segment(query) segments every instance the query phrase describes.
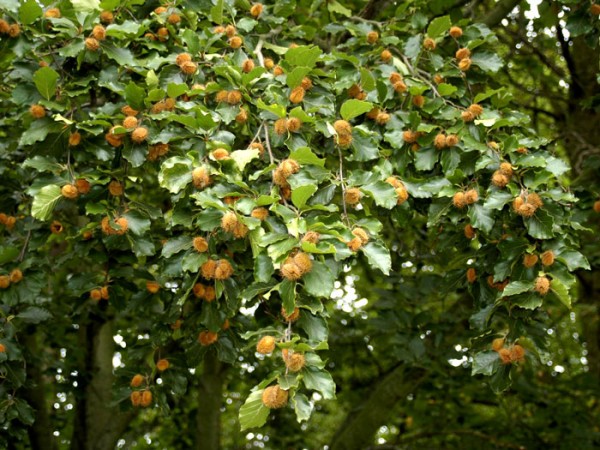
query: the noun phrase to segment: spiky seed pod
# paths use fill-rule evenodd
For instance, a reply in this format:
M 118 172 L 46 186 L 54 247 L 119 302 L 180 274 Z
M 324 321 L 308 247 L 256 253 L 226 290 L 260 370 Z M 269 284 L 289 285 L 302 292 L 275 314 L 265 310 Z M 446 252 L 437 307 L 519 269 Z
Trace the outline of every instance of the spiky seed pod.
M 383 50 L 380 55 L 381 60 L 385 63 L 386 63 L 392 60 L 393 56 L 391 52 L 388 50 Z
M 551 284 L 549 279 L 545 276 L 540 276 L 535 279 L 534 288 L 534 290 L 540 294 L 540 295 L 544 296 L 549 292 Z
M 144 381 L 144 377 L 140 374 L 137 374 L 132 377 L 130 384 L 131 387 L 140 387 Z
M 288 131 L 292 132 L 296 132 L 299 131 L 302 126 L 302 121 L 296 117 L 292 117 L 292 118 L 287 119 L 286 126 Z
M 294 281 L 299 279 L 302 277 L 302 273 L 300 269 L 297 265 L 292 262 L 287 262 L 281 265 L 280 272 L 283 277 L 288 280 Z
M 207 286 L 201 283 L 195 283 L 192 290 L 195 297 L 198 298 L 204 298 Z
M 396 93 L 403 93 L 407 91 L 407 85 L 403 82 L 405 81 L 399 81 L 393 84 L 393 89 L 394 89 Z
M 475 237 L 476 233 L 476 232 L 472 225 L 471 224 L 467 224 L 464 228 L 464 234 L 466 238 L 471 240 L 472 239 Z
M 203 346 L 209 346 L 214 343 L 218 340 L 218 334 L 214 332 L 206 330 L 201 332 L 200 331 L 198 338 L 198 342 Z
M 351 251 L 356 252 L 361 248 L 362 248 L 363 244 L 361 239 L 357 237 L 355 237 L 346 243 L 346 244 Z
M 210 176 L 206 168 L 202 167 L 198 167 L 193 170 L 192 175 L 192 179 L 194 186 L 198 189 L 203 189 L 210 185 L 211 181 Z
M 233 232 L 234 229 L 238 222 L 238 220 L 237 216 L 234 212 L 230 211 L 227 211 L 223 216 L 221 220 L 221 227 L 224 231 L 229 232 Z
M 454 193 L 453 200 L 453 205 L 457 208 L 461 209 L 465 207 L 467 204 L 465 193 L 461 191 Z
M 411 144 L 416 142 L 419 137 L 419 133 L 415 132 L 411 130 L 408 130 L 403 132 L 403 139 L 405 143 Z
M 225 27 L 225 31 L 224 29 L 226 35 L 231 38 L 232 37 L 236 35 L 237 31 L 235 26 L 230 24 Z
M 131 129 L 136 128 L 138 124 L 138 121 L 136 117 L 132 116 L 128 116 L 124 119 L 122 124 L 124 128 Z
M 5 289 L 9 287 L 10 285 L 10 277 L 7 275 L 4 275 L 0 276 L 0 289 Z
M 269 354 L 273 352 L 275 348 L 276 339 L 272 336 L 263 336 L 259 341 L 256 348 L 256 351 L 261 354 Z
M 287 368 L 292 372 L 298 372 L 304 368 L 305 364 L 305 358 L 303 354 L 297 353 L 293 353 L 292 355 L 285 359 L 285 363 Z
M 462 60 L 466 58 L 470 58 L 471 54 L 471 51 L 467 48 L 462 48 L 458 50 L 457 50 L 455 54 L 455 56 L 458 61 Z
M 283 173 L 281 169 L 281 167 L 277 167 L 273 172 L 273 183 L 282 188 L 289 187 L 289 185 L 286 178 Z
M 303 275 L 311 271 L 312 267 L 312 261 L 310 257 L 307 253 L 302 252 L 298 252 L 292 259 L 294 264 L 298 267 Z
M 264 153 L 264 147 L 261 143 L 257 142 L 254 142 L 249 145 L 250 150 L 251 149 L 257 149 L 259 152 L 259 156 L 262 156 Z
M 357 84 L 353 84 L 348 90 L 348 96 L 351 98 L 358 98 L 362 92 L 362 91 L 361 87 Z
M 284 177 L 287 178 L 291 175 L 296 173 L 300 170 L 300 166 L 297 161 L 296 161 L 292 159 L 285 159 L 280 163 L 279 167 Z
M 265 58 L 263 62 L 264 64 L 264 66 L 267 70 L 271 70 L 275 65 L 275 64 L 272 58 Z
M 402 75 L 396 72 L 392 72 L 389 77 L 389 79 L 392 85 L 393 85 L 400 81 L 403 81 L 403 79 Z
M 397 197 L 397 204 L 400 205 L 404 203 L 408 198 L 409 194 L 404 185 L 401 182 L 399 186 L 395 188 L 395 192 Z
M 513 201 L 512 206 L 514 211 L 518 213 L 520 208 L 524 203 L 524 200 L 522 196 L 517 196 Z
M 17 220 L 16 217 L 12 216 L 7 216 L 7 217 L 4 223 L 5 227 L 9 230 L 13 230 L 12 229 L 15 225 Z
M 226 149 L 222 148 L 216 148 L 211 154 L 211 155 L 215 160 L 219 161 L 229 159 L 229 153 Z
M 510 356 L 511 362 L 524 362 L 525 358 L 525 350 L 521 345 L 517 344 L 514 344 L 510 349 Z
M 255 218 L 259 220 L 263 221 L 268 217 L 269 213 L 268 209 L 261 207 L 257 207 L 259 208 L 254 208 L 251 213 L 251 217 Z
M 434 139 L 434 145 L 436 149 L 442 149 L 446 147 L 447 147 L 447 138 L 445 134 L 443 133 L 438 133 Z
M 372 32 L 367 33 L 367 42 L 370 44 L 374 44 L 378 41 L 379 37 L 379 33 L 375 31 L 370 31 Z
M 543 202 L 539 195 L 535 193 L 529 193 L 527 197 L 526 201 L 537 209 L 543 206 Z
M 518 210 L 517 213 L 522 216 L 525 217 L 531 217 L 534 215 L 537 208 L 533 205 L 529 203 L 524 203 L 526 204 L 521 205 Z
M 386 178 L 385 182 L 391 185 L 395 188 L 397 188 L 403 185 L 402 182 L 395 177 L 393 176 L 389 176 L 391 177 Z
M 140 406 L 145 407 L 147 407 L 151 405 L 153 400 L 153 396 L 151 391 L 149 390 L 146 390 L 142 391 L 142 398 L 140 404 Z
M 468 111 L 462 111 L 461 114 L 461 119 L 465 122 L 471 122 L 475 120 L 475 117 L 473 113 L 467 110 Z
M 98 50 L 100 46 L 99 42 L 96 38 L 90 37 L 89 37 L 85 39 L 85 46 L 87 50 L 94 52 Z
M 471 267 L 472 268 L 467 269 L 466 274 L 466 276 L 468 283 L 472 284 L 477 280 L 477 276 L 476 271 L 475 269 Z
M 459 61 L 458 66 L 461 71 L 465 72 L 469 70 L 472 64 L 472 60 L 470 58 L 466 58 Z
M 348 122 L 344 120 L 338 120 L 334 122 L 333 127 L 337 134 L 340 135 L 350 135 L 352 132 L 352 127 L 349 122 Z
M 287 314 L 284 308 L 281 309 L 281 314 L 284 320 L 285 321 L 289 323 L 290 322 L 294 322 L 298 319 L 300 315 L 300 311 L 298 307 L 295 307 L 292 313 L 291 314 Z
M 64 185 L 61 189 L 61 193 L 63 197 L 70 199 L 74 199 L 78 197 L 79 193 L 76 186 L 72 184 L 66 184 L 68 185 Z
M 498 352 L 499 357 L 503 365 L 511 364 L 511 354 L 510 350 L 506 348 L 501 348 Z
M 446 146 L 449 147 L 453 147 L 457 145 L 458 145 L 459 141 L 460 141 L 458 136 L 454 134 L 450 134 L 446 136 Z
M 479 196 L 477 191 L 474 189 L 469 189 L 465 194 L 465 199 L 466 203 L 470 205 L 475 203 L 479 200 Z
M 361 193 L 359 189 L 357 188 L 350 188 L 345 191 L 345 193 L 344 198 L 346 203 L 350 205 L 355 205 L 359 203 L 361 198 Z
M 242 70 L 244 73 L 248 73 L 252 71 L 254 69 L 255 65 L 254 61 L 251 59 L 246 59 L 242 64 Z
M 181 17 L 180 15 L 176 13 L 173 13 L 169 15 L 167 19 L 168 23 L 175 25 L 179 24 L 181 21 Z
M 498 352 L 504 347 L 504 342 L 505 342 L 504 338 L 497 338 L 492 341 L 492 350 Z
M 234 36 L 229 39 L 229 46 L 233 49 L 237 49 L 241 47 L 243 43 L 243 39 L 239 36 Z
M 162 27 L 158 29 L 156 34 L 157 34 L 159 41 L 163 42 L 167 40 L 169 36 L 169 31 L 166 27 Z
M 15 23 L 16 24 L 11 24 L 9 27 L 8 34 L 11 38 L 15 38 L 19 36 L 21 32 L 21 29 L 19 25 Z
M 242 100 L 242 95 L 240 91 L 236 90 L 232 90 L 227 93 L 227 103 L 234 105 L 240 103 Z
M 303 87 L 299 86 L 292 90 L 289 96 L 290 103 L 297 104 L 303 101 L 305 95 L 305 91 Z
M 113 22 L 114 18 L 114 16 L 112 12 L 110 11 L 102 11 L 99 17 L 100 21 L 104 24 L 110 24 Z
M 229 92 L 225 90 L 218 91 L 215 97 L 215 100 L 220 103 L 222 102 L 226 102 L 228 97 Z
M 136 127 L 131 134 L 131 138 L 133 142 L 137 143 L 141 143 L 143 142 L 147 139 L 148 135 L 148 129 L 144 127 Z
M 167 12 L 167 8 L 163 6 L 160 6 L 156 8 L 155 7 L 154 12 L 155 14 L 159 15 L 163 14 Z
M 205 289 L 203 299 L 207 302 L 212 302 L 217 299 L 216 298 L 216 292 L 214 287 L 212 286 L 206 286 Z
M 212 279 L 215 277 L 215 273 L 217 268 L 217 261 L 210 259 L 201 265 L 201 271 L 202 277 L 208 280 Z
M 119 196 L 123 195 L 124 191 L 123 185 L 119 182 L 115 180 L 114 180 L 109 183 L 108 188 L 109 191 L 111 195 L 115 196 Z
M 220 34 L 225 33 L 225 27 L 221 26 L 217 26 L 213 28 L 213 33 L 216 34 Z
M 68 142 L 69 146 L 74 146 L 72 147 L 79 145 L 81 141 L 81 135 L 79 132 L 75 131 L 76 132 L 71 133 L 69 137 Z
M 319 242 L 320 238 L 320 234 L 316 232 L 312 231 L 308 231 L 304 236 L 303 235 L 302 242 L 308 242 L 313 244 L 317 244 Z
M 263 405 L 270 409 L 278 409 L 283 407 L 287 404 L 288 400 L 288 391 L 281 389 L 279 385 L 274 385 L 266 388 L 263 392 L 262 397 L 262 401 Z
M 454 26 L 450 28 L 449 33 L 449 34 L 452 38 L 457 39 L 461 37 L 463 33 L 463 29 L 457 26 Z
M 64 230 L 64 228 L 60 221 L 53 221 L 50 226 L 50 230 L 52 234 L 61 234 Z
M 285 73 L 282 67 L 278 65 L 277 65 L 273 67 L 272 72 L 274 76 L 279 76 Z
M 250 14 L 255 18 L 259 17 L 263 10 L 263 5 L 260 3 L 254 3 L 250 9 Z
M 193 246 L 196 251 L 200 253 L 203 253 L 208 251 L 208 243 L 204 237 L 203 237 L 198 236 L 193 239 Z
M 338 135 L 336 140 L 336 144 L 342 149 L 346 149 L 350 147 L 353 141 L 353 138 L 351 134 L 347 134 L 349 135 Z
M 301 82 L 300 86 L 306 91 L 312 89 L 313 85 L 312 81 L 310 78 L 306 77 L 304 77 Z
M 436 43 L 434 39 L 428 37 L 424 39 L 423 44 L 423 48 L 428 51 L 432 51 L 435 50 L 436 46 Z
M 507 176 L 507 177 L 511 177 L 513 174 L 513 169 L 511 164 L 507 162 L 504 162 L 500 164 L 500 166 L 499 171 L 503 174 Z
M 235 226 L 232 232 L 233 236 L 237 239 L 240 239 L 246 237 L 249 231 L 248 227 L 243 223 L 242 222 L 238 222 Z
M 7 34 L 9 30 L 10 26 L 8 22 L 6 20 L 2 19 L 0 19 L 0 34 Z
M 284 118 L 280 118 L 274 122 L 274 130 L 276 134 L 281 136 L 282 135 L 286 134 L 288 130 L 287 125 L 287 120 Z
M 591 5 L 589 10 L 591 15 L 598 16 L 600 16 L 600 4 L 597 4 L 595 3 Z
M 146 280 L 146 290 L 152 294 L 156 294 L 160 289 L 160 284 L 157 282 L 152 280 L 148 280 L 147 282 Z
M 384 112 L 379 112 L 376 117 L 375 120 L 379 125 L 384 125 L 388 123 L 391 117 L 388 113 Z
M 44 14 L 44 17 L 47 18 L 60 18 L 61 16 L 61 12 L 59 8 L 51 8 L 47 10 L 46 10 Z
M 497 187 L 499 188 L 503 188 L 507 186 L 509 182 L 509 178 L 504 174 L 500 171 L 498 170 L 493 173 L 492 178 L 492 184 Z
M 99 290 L 101 295 L 101 299 L 106 300 L 107 300 L 110 298 L 108 286 L 102 286 Z
M 374 106 L 367 114 L 366 112 L 366 117 L 372 120 L 376 120 L 377 116 L 379 115 L 381 111 L 379 108 L 375 107 Z
M 224 259 L 220 259 L 217 263 L 215 270 L 214 278 L 217 280 L 225 280 L 229 278 L 233 275 L 234 271 L 232 265 L 228 261 Z
M 190 62 L 185 62 L 179 66 L 182 72 L 183 73 L 187 75 L 193 75 L 197 70 L 197 66 L 194 62 L 188 61 Z
M 477 117 L 483 113 L 483 107 L 476 103 L 472 103 L 468 108 L 468 112 L 469 111 L 476 117 Z
M 186 62 L 190 62 L 192 59 L 191 55 L 188 53 L 181 53 L 179 54 L 178 54 L 175 61 L 178 66 L 180 66 L 184 63 Z
M 35 104 L 30 107 L 29 111 L 32 117 L 36 118 L 34 119 L 39 119 L 45 117 L 46 113 L 46 111 L 44 107 L 40 105 Z
M 439 74 L 435 74 L 437 75 L 434 75 L 433 79 L 436 84 L 440 84 L 444 82 L 445 80 L 443 76 Z
M 231 325 L 229 319 L 225 319 L 221 327 L 221 329 L 225 331 L 229 329 Z
M 142 392 L 140 391 L 133 391 L 130 395 L 130 399 L 132 406 L 137 407 L 141 405 L 142 397 Z
M 357 227 L 352 230 L 352 235 L 360 239 L 363 245 L 369 242 L 369 236 L 367 232 L 362 228 Z
M 15 268 L 9 273 L 10 282 L 14 284 L 19 283 L 23 278 L 23 274 L 21 270 L 17 268 Z
M 168 360 L 166 359 L 161 359 L 157 361 L 156 366 L 157 370 L 161 372 L 165 371 L 166 370 L 170 367 L 170 364 Z
M 551 250 L 547 250 L 540 255 L 540 258 L 543 266 L 552 266 L 555 261 L 555 256 L 553 251 Z
M 534 254 L 525 254 L 523 257 L 523 262 L 522 262 L 524 267 L 529 268 L 533 267 L 537 264 L 538 260 L 538 256 Z
M 92 36 L 99 41 L 105 40 L 106 38 L 106 29 L 101 25 L 96 25 L 95 27 L 94 25 L 92 32 Z
M 422 108 L 424 106 L 425 102 L 425 97 L 421 95 L 415 95 L 414 97 L 413 95 L 412 101 L 413 105 L 418 108 Z

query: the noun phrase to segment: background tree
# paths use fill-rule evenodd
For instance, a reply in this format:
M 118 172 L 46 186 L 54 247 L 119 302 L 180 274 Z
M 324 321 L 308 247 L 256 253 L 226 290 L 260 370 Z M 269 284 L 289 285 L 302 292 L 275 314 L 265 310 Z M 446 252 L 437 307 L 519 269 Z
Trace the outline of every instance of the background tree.
M 9 448 L 99 449 L 131 446 L 205 449 L 262 446 L 272 448 L 463 447 L 593 447 L 597 445 L 597 325 L 579 320 L 580 305 L 569 311 L 577 270 L 590 267 L 578 247 L 578 236 L 589 224 L 597 188 L 589 178 L 598 144 L 594 128 L 597 68 L 585 62 L 597 51 L 597 7 L 587 2 L 553 2 L 535 18 L 524 2 L 285 2 L 264 5 L 222 1 L 157 3 L 83 0 L 43 4 L 3 0 L 0 27 L 3 77 L 2 112 L 1 288 L 3 327 L 0 342 L 2 444 Z M 582 276 L 587 312 L 597 315 L 593 272 Z M 569 157 L 575 170 L 573 184 L 561 155 Z M 529 75 L 539 78 L 539 92 L 531 92 Z M 596 245 L 585 249 L 594 267 Z M 564 59 L 549 52 L 558 43 Z M 488 28 L 500 26 L 500 42 Z M 577 185 L 580 202 L 566 185 Z

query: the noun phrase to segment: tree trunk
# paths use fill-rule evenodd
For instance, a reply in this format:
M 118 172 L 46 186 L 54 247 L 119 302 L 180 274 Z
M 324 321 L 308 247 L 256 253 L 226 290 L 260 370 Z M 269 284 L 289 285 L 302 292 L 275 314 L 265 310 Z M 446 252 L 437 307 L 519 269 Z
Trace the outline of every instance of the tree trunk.
M 345 421 L 337 431 L 330 446 L 330 450 L 352 450 L 369 447 L 376 432 L 390 417 L 391 410 L 399 401 L 415 390 L 425 377 L 425 370 L 417 368 L 408 368 L 402 365 L 394 369 L 373 388 L 371 393 L 357 411 L 350 411 Z
M 220 449 L 221 422 L 221 408 L 223 396 L 223 374 L 225 366 L 218 359 L 215 349 L 209 349 L 204 358 L 203 368 L 203 372 L 199 382 L 198 391 L 198 408 L 196 416 L 196 432 L 195 450 L 216 450 Z

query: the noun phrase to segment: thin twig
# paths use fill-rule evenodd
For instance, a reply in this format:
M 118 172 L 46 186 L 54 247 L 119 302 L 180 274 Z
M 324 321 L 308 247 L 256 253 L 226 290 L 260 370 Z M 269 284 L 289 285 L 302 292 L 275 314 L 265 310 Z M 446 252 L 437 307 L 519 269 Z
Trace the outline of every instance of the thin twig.
M 346 192 L 345 183 L 343 175 L 343 159 L 341 149 L 338 145 L 339 163 L 339 175 L 342 188 L 342 201 L 345 221 L 348 222 L 348 218 L 346 200 L 345 194 Z
M 270 143 L 269 133 L 268 131 L 268 127 L 264 127 L 265 142 L 267 147 L 268 155 L 269 153 L 270 163 L 273 164 L 274 164 L 274 159 Z
M 264 39 L 261 37 L 258 42 L 253 52 L 257 57 L 259 62 L 260 67 L 264 67 L 264 58 L 262 54 L 262 47 L 264 43 Z
M 19 255 L 18 260 L 19 263 L 23 261 L 31 236 L 31 230 L 29 230 L 26 237 L 25 241 Z

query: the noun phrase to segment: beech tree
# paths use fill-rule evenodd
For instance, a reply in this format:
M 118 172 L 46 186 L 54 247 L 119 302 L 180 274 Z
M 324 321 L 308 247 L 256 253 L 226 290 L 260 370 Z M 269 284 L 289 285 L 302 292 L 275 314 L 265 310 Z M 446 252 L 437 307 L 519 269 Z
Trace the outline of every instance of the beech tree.
M 595 185 L 572 190 L 569 164 L 586 152 L 569 153 L 570 140 L 553 142 L 549 122 L 538 122 L 536 113 L 548 107 L 511 96 L 515 74 L 503 61 L 511 23 L 497 36 L 491 29 L 507 19 L 519 1 L 472 5 L 473 21 L 462 14 L 465 2 L 390 2 L 286 1 L 261 4 L 243 1 L 157 2 L 106 0 L 34 1 L 0 0 L 1 133 L 0 268 L 1 327 L 0 336 L 0 442 L 8 449 L 107 449 L 139 446 L 173 448 L 366 448 L 396 436 L 399 445 L 425 438 L 461 448 L 477 448 L 482 439 L 499 448 L 564 442 L 590 449 L 597 438 L 570 441 L 574 428 L 590 431 L 598 407 L 570 404 L 563 410 L 587 418 L 543 435 L 518 429 L 507 433 L 468 418 L 469 428 L 451 431 L 460 440 L 448 441 L 431 428 L 410 435 L 416 417 L 439 419 L 436 404 L 507 402 L 518 392 L 513 411 L 527 410 L 529 396 L 540 401 L 561 401 L 560 395 L 524 387 L 529 382 L 558 386 L 544 376 L 546 363 L 564 352 L 573 356 L 573 376 L 589 370 L 580 360 L 582 348 L 557 336 L 556 329 L 579 332 L 570 315 L 580 274 L 591 267 L 579 241 L 594 214 Z M 568 27 L 597 46 L 599 5 L 564 1 L 553 6 L 569 14 Z M 589 76 L 587 88 L 573 97 L 569 124 L 580 125 L 599 88 Z M 390 414 L 402 399 L 415 399 L 410 413 L 396 420 Z M 436 398 L 436 388 L 452 384 L 463 392 Z M 597 150 L 597 131 L 584 136 Z M 580 396 L 598 388 L 581 382 Z

